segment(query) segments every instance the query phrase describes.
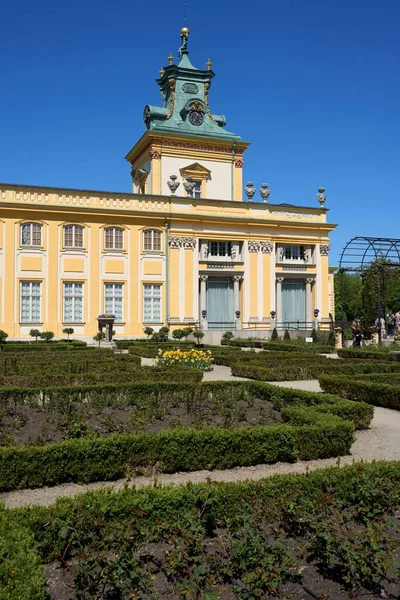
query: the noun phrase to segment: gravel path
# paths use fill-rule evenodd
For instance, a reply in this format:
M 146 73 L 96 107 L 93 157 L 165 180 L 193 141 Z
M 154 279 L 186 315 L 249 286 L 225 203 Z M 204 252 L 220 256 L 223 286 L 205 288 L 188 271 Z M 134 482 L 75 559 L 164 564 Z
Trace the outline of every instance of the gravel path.
M 309 470 L 337 465 L 346 465 L 358 461 L 370 462 L 376 460 L 400 460 L 400 412 L 383 408 L 375 407 L 374 417 L 369 430 L 357 432 L 355 441 L 351 450 L 351 455 L 343 457 L 309 461 L 300 461 L 294 464 L 286 463 L 278 463 L 271 465 L 259 465 L 251 467 L 239 467 L 225 470 L 205 471 L 200 471 L 188 473 L 162 474 L 156 476 L 157 484 L 179 484 L 203 482 L 207 480 L 214 481 L 234 482 L 248 480 L 258 480 L 274 474 L 295 473 L 303 473 Z M 59 497 L 70 497 L 89 490 L 107 489 L 120 490 L 127 484 L 126 478 L 112 482 L 98 482 L 86 485 L 66 484 L 49 488 L 29 489 L 10 492 L 0 494 L 0 500 L 9 508 L 14 508 L 29 505 L 49 506 Z M 318 381 L 294 381 L 274 383 L 276 385 L 312 391 L 320 391 Z M 207 377 L 214 373 L 213 378 L 203 380 L 235 380 L 240 379 L 231 375 L 227 367 L 215 366 L 214 371 L 206 373 Z M 143 487 L 154 483 L 154 476 L 147 477 L 137 477 L 128 481 L 129 486 Z M 142 364 L 152 364 L 143 362 L 153 359 L 142 359 Z

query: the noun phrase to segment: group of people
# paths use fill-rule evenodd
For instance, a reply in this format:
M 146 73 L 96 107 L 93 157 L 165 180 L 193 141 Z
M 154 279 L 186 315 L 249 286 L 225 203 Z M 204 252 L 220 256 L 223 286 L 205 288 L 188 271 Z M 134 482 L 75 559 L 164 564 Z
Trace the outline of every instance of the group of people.
M 382 334 L 385 334 L 389 337 L 391 337 L 397 333 L 400 333 L 400 309 L 395 313 L 391 310 L 386 316 L 386 320 L 382 317 L 375 320 L 375 327 L 380 328 Z M 362 337 L 359 319 L 355 318 L 351 324 L 350 328 L 353 339 L 353 347 L 359 347 L 361 344 Z

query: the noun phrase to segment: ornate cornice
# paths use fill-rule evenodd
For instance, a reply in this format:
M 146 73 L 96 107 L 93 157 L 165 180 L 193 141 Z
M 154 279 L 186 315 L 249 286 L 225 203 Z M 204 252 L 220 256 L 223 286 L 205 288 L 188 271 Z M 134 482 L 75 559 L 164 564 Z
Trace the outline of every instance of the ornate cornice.
M 271 254 L 273 252 L 274 248 L 274 244 L 273 242 L 265 241 L 248 241 L 248 251 L 254 253 L 258 252 Z
M 279 215 L 280 217 L 295 218 L 309 219 L 313 219 L 319 215 L 306 213 L 297 212 L 274 210 L 270 210 L 270 214 L 273 215 Z
M 320 254 L 323 256 L 328 256 L 329 254 L 330 248 L 331 248 L 329 244 L 321 244 L 320 247 Z
M 181 248 L 195 250 L 197 242 L 197 239 L 192 237 L 184 237 L 174 236 L 169 238 L 169 247 L 172 248 Z

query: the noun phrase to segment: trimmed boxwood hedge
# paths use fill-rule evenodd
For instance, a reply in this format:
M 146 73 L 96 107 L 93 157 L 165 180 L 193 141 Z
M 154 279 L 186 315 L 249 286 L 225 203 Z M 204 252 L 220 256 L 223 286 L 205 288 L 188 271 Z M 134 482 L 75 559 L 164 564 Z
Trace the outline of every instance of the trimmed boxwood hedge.
M 360 376 L 365 373 L 369 373 L 396 372 L 400 374 L 400 363 L 394 364 L 376 362 L 356 364 L 339 363 L 330 359 L 325 359 L 324 363 L 318 360 L 302 361 L 285 362 L 277 366 L 265 367 L 256 362 L 256 364 L 245 364 L 229 361 L 233 375 L 246 378 L 255 379 L 262 381 L 278 381 L 301 380 L 314 379 L 319 377 L 323 374 L 352 375 Z
M 396 410 L 400 410 L 400 386 L 391 385 L 366 381 L 362 381 L 342 376 L 341 377 L 324 375 L 318 379 L 323 390 L 329 393 L 337 394 L 345 398 L 358 401 L 361 400 L 375 406 L 379 406 Z
M 46 596 L 44 573 L 33 532 L 15 520 L 14 515 L 0 506 L 0 600 L 45 600 Z
M 8 491 L 20 488 L 55 485 L 66 482 L 86 482 L 108 480 L 124 477 L 132 470 L 154 468 L 163 472 L 192 471 L 206 469 L 222 469 L 281 461 L 294 463 L 297 459 L 308 460 L 348 454 L 354 439 L 354 424 L 333 415 L 319 413 L 311 408 L 287 409 L 285 414 L 287 423 L 281 425 L 244 427 L 240 429 L 209 428 L 202 430 L 185 428 L 162 431 L 158 434 L 144 433 L 134 435 L 128 434 L 105 437 L 76 439 L 39 447 L 30 446 L 0 448 L 0 491 Z M 289 424 L 292 418 L 297 425 Z
M 256 481 L 228 483 L 201 483 L 182 486 L 155 486 L 140 488 L 126 488 L 118 492 L 103 489 L 84 493 L 74 498 L 60 498 L 50 507 L 36 506 L 9 510 L 4 513 L 14 532 L 17 525 L 28 539 L 23 546 L 35 550 L 36 543 L 41 560 L 48 563 L 62 556 L 70 557 L 74 553 L 95 545 L 118 524 L 130 523 L 133 517 L 139 520 L 141 529 L 155 532 L 155 542 L 160 541 L 156 531 L 164 531 L 169 527 L 173 528 L 177 522 L 197 523 L 204 528 L 205 519 L 212 523 L 219 523 L 222 528 L 241 517 L 240 523 L 257 521 L 260 514 L 271 523 L 280 521 L 289 510 L 297 507 L 300 511 L 303 504 L 311 510 L 325 504 L 330 494 L 346 509 L 359 508 L 360 514 L 384 514 L 398 506 L 400 493 L 400 462 L 382 462 L 366 464 L 360 463 L 340 468 L 336 467 L 315 470 L 306 474 L 277 475 Z M 21 590 L 21 594 L 11 600 L 32 598 Z M 26 568 L 26 579 L 33 578 L 32 571 Z M 31 596 L 35 600 L 44 596 Z M 22 563 L 21 573 L 25 568 Z
M 392 360 L 392 359 L 387 348 L 380 348 L 374 347 L 370 349 L 366 348 L 346 348 L 338 349 L 337 353 L 339 357 L 347 359 L 349 358 L 356 359 L 363 359 L 378 360 L 382 361 L 387 360 Z
M 239 400 L 244 389 L 272 403 L 278 409 L 282 409 L 284 425 L 262 426 L 247 426 L 240 429 L 209 428 L 202 430 L 183 428 L 163 431 L 157 434 L 145 433 L 82 438 L 43 446 L 7 447 L 0 448 L 0 489 L 4 491 L 29 486 L 54 485 L 61 482 L 106 480 L 122 477 L 130 470 L 154 468 L 167 472 L 243 466 L 267 462 L 322 458 L 347 454 L 352 444 L 354 428 L 367 427 L 372 417 L 372 407 L 362 403 L 354 403 L 331 396 L 278 388 L 259 383 L 225 382 L 210 382 L 202 384 L 161 382 L 115 386 L 87 386 L 78 392 L 76 388 L 53 388 L 40 395 L 37 390 L 31 390 L 32 396 L 22 389 L 6 398 L 2 389 L 3 401 L 43 403 L 51 407 L 61 403 L 65 411 L 66 403 L 78 398 L 100 406 L 114 406 L 147 402 L 150 407 L 154 399 L 158 402 L 199 402 L 199 393 L 210 399 L 210 393 L 215 394 L 215 401 L 219 402 L 219 394 L 238 394 Z

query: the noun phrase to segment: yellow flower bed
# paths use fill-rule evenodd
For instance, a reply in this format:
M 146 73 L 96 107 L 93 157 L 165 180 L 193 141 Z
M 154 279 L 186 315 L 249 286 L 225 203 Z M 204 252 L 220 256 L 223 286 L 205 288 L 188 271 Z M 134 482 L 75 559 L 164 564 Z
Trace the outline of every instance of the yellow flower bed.
M 193 349 L 188 351 L 184 351 L 177 349 L 164 351 L 160 348 L 155 362 L 155 366 L 163 367 L 168 366 L 181 366 L 195 368 L 205 371 L 209 371 L 212 370 L 212 355 L 210 351 L 205 351 Z

